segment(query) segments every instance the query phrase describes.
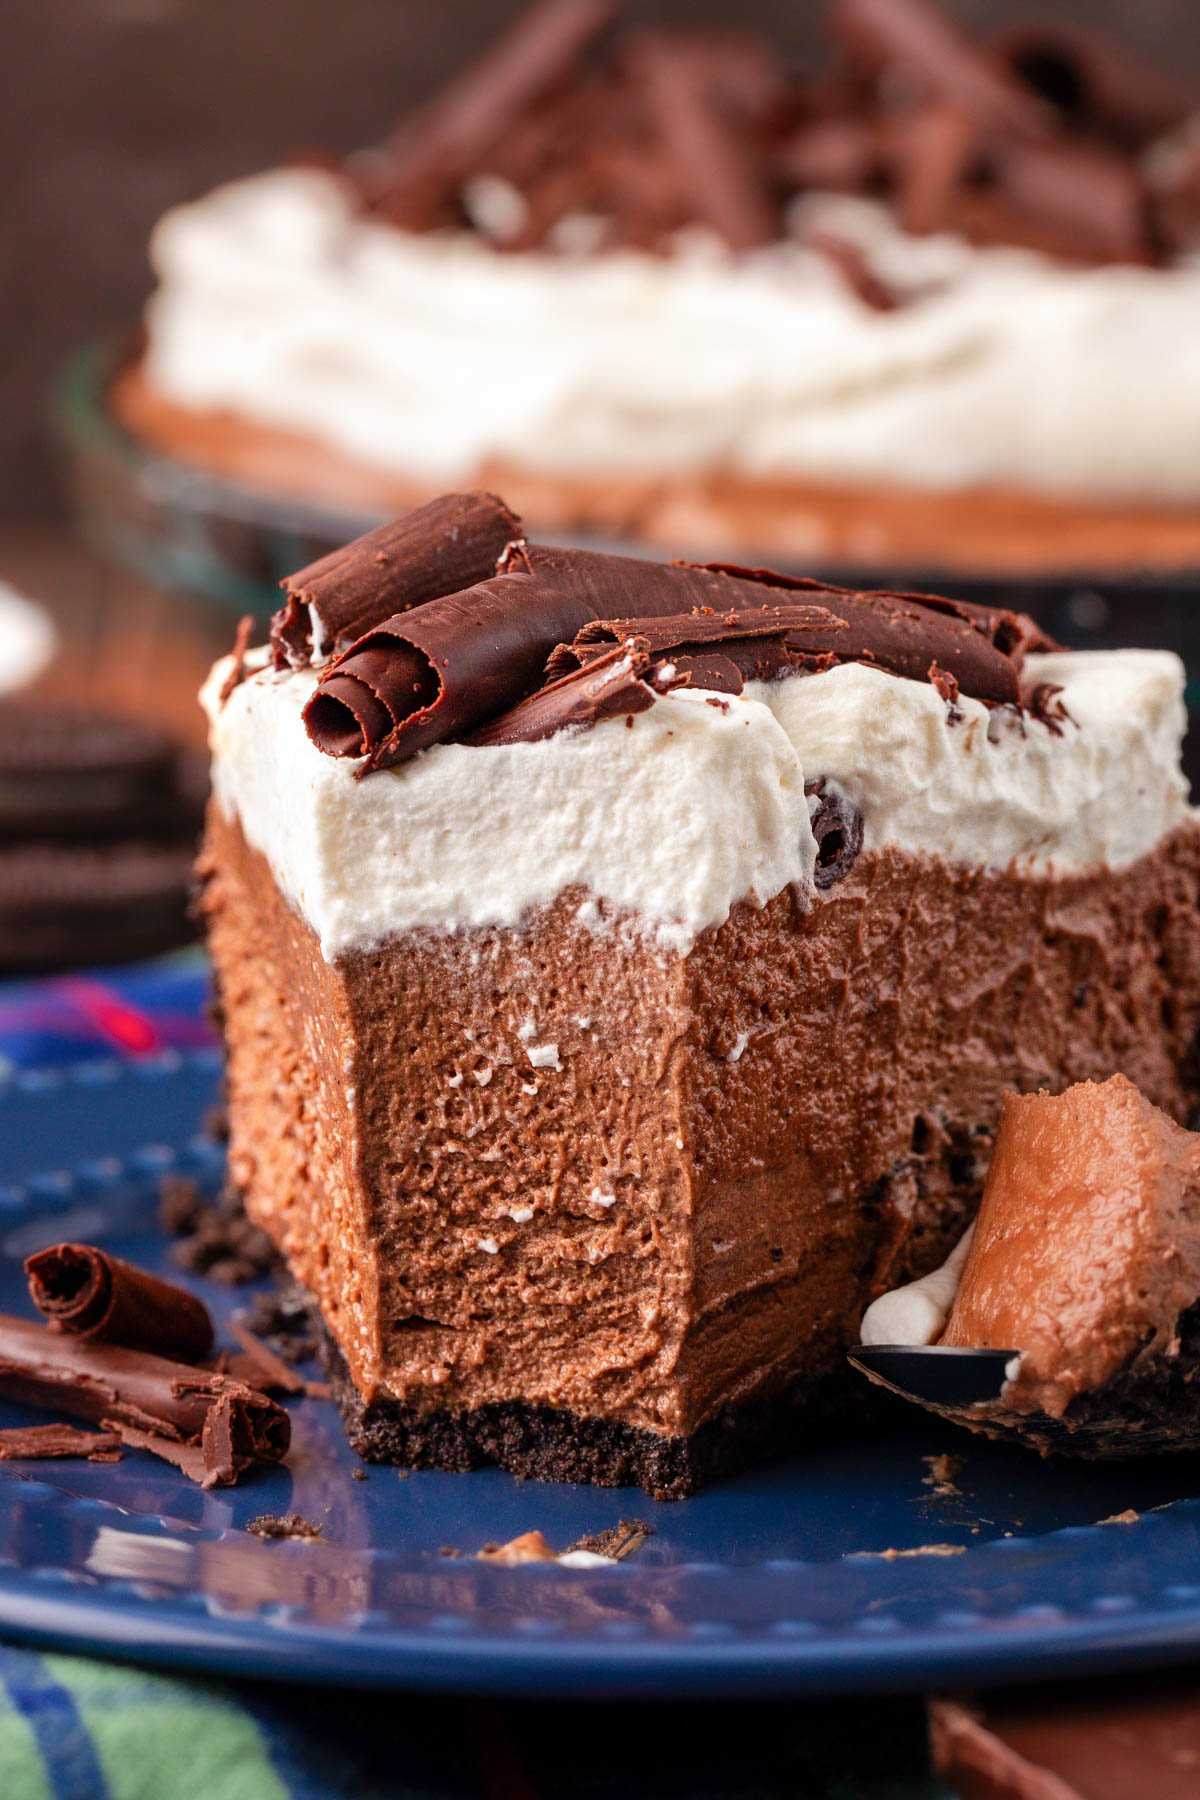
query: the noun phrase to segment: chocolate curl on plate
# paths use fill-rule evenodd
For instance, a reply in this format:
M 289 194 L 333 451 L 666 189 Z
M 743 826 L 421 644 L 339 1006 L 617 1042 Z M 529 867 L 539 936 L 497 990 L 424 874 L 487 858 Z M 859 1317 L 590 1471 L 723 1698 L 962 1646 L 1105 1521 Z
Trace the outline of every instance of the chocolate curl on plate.
M 113 1343 L 187 1361 L 199 1361 L 210 1353 L 215 1338 L 211 1317 L 204 1303 L 186 1290 L 90 1245 L 61 1243 L 27 1257 L 24 1266 L 34 1304 L 54 1329 L 87 1341 Z
M 764 165 L 745 128 L 721 100 L 710 59 L 666 34 L 648 31 L 638 35 L 629 47 L 628 60 L 634 79 L 645 95 L 646 109 L 670 161 L 677 186 L 688 202 L 688 214 L 708 224 L 735 253 L 773 242 L 779 235 L 777 212 L 766 186 Z
M 886 312 L 895 310 L 904 303 L 903 297 L 885 283 L 872 268 L 864 249 L 854 241 L 831 232 L 815 232 L 805 238 L 806 246 L 821 255 L 862 303 L 873 311 Z
M 287 598 L 272 619 L 270 633 L 275 668 L 301 668 L 328 658 L 380 622 L 417 605 L 470 586 L 492 574 L 507 545 L 523 536 L 521 520 L 496 496 L 482 491 L 444 496 L 351 542 L 291 575 L 282 584 Z
M 400 126 L 385 148 L 379 203 L 385 214 L 404 207 L 411 196 L 439 198 L 456 189 L 532 105 L 574 73 L 590 46 L 612 22 L 616 9 L 611 0 L 538 0 L 481 56 Z
M 1098 28 L 1049 18 L 1025 21 L 1003 29 L 991 40 L 991 48 L 1022 82 L 1055 109 L 1071 128 L 1112 139 L 1130 149 L 1137 149 L 1179 125 L 1198 100 L 1196 87 L 1139 58 L 1127 45 Z
M 549 654 L 593 620 L 623 616 L 639 618 L 685 613 L 697 608 L 725 611 L 758 608 L 775 597 L 759 577 L 684 564 L 668 564 L 590 552 L 531 545 L 515 547 L 502 573 L 463 592 L 437 599 L 372 629 L 324 671 L 303 715 L 310 738 L 325 754 L 366 758 L 362 773 L 392 765 L 433 744 L 469 733 L 539 689 Z
M 492 746 L 541 741 L 567 728 L 587 729 L 605 717 L 643 713 L 655 702 L 656 694 L 645 678 L 651 667 L 645 638 L 630 637 L 604 649 L 583 666 L 557 680 L 473 733 L 469 741 L 476 746 Z
M 272 1400 L 236 1380 L 136 1350 L 91 1343 L 12 1316 L 0 1315 L 0 1396 L 89 1421 L 173 1462 L 204 1487 L 231 1484 L 252 1464 L 281 1462 L 290 1445 L 290 1423 L 285 1412 Z

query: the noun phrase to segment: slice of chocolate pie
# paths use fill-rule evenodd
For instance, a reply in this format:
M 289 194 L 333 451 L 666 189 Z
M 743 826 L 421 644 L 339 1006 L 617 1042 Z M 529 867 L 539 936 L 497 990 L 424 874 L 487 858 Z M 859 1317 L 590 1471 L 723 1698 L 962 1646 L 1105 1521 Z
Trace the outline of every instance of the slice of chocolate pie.
M 1120 1069 L 1177 1119 L 1200 1098 L 1194 1051 L 1200 1017 L 1200 835 L 1179 772 L 1182 669 L 1166 652 L 1061 653 L 1025 617 L 928 596 L 848 592 L 755 570 L 650 563 L 528 544 L 500 501 L 460 494 L 373 534 L 289 581 L 269 662 L 219 664 L 206 690 L 215 760 L 203 899 L 227 1032 L 232 1177 L 321 1312 L 353 1442 L 368 1457 L 457 1469 L 490 1460 L 541 1477 L 638 1484 L 673 1497 L 811 1417 L 871 1296 L 941 1263 L 977 1204 L 1003 1089 L 1059 1088 Z

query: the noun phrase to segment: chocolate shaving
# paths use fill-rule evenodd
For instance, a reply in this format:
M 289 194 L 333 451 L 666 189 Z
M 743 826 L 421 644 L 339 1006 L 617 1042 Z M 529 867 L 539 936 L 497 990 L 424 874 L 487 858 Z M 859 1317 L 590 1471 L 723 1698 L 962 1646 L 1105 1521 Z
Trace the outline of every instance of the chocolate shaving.
M 590 691 L 583 682 L 557 692 L 514 722 L 507 714 L 570 670 L 574 641 L 644 637 L 652 657 L 674 647 L 685 657 L 711 644 L 728 664 L 763 679 L 780 673 L 785 662 L 810 672 L 857 659 L 910 679 L 927 680 L 934 664 L 950 673 L 965 693 L 991 704 L 1019 704 L 1019 649 L 1048 642 L 1025 616 L 919 594 L 858 593 L 768 571 L 721 564 L 666 563 L 533 545 L 514 546 L 494 578 L 387 620 L 363 636 L 323 672 L 303 714 L 309 736 L 325 754 L 364 758 L 360 774 L 395 764 L 440 741 L 467 736 L 477 743 L 527 741 L 569 723 L 588 723 L 608 712 L 640 710 L 635 682 L 644 675 L 611 663 L 606 683 Z M 780 640 L 775 650 L 755 651 L 748 641 L 758 636 Z M 803 607 L 785 597 L 800 593 L 810 596 Z M 481 728 L 505 718 L 501 734 Z
M 474 585 L 492 574 L 508 543 L 523 537 L 522 523 L 500 499 L 484 491 L 444 496 L 357 539 L 291 575 L 282 584 L 288 598 L 272 619 L 270 632 L 275 668 L 305 667 L 314 661 L 324 661 L 379 623 L 420 604 Z
M 33 1302 L 54 1329 L 91 1342 L 115 1343 L 194 1363 L 208 1355 L 214 1342 L 213 1324 L 206 1305 L 194 1295 L 93 1246 L 63 1242 L 28 1257 L 24 1266 Z
M 231 1321 L 228 1328 L 241 1347 L 240 1353 L 227 1354 L 228 1372 L 260 1392 L 290 1396 L 305 1395 L 312 1398 L 329 1398 L 331 1390 L 327 1383 L 308 1380 L 266 1344 L 237 1321 Z
M 619 642 L 578 669 L 557 680 L 473 733 L 468 741 L 481 747 L 540 741 L 566 729 L 587 729 L 603 718 L 641 713 L 653 704 L 657 695 L 644 678 L 651 666 L 645 639 L 632 637 Z
M 1056 256 L 1102 262 L 1158 259 L 1200 230 L 1190 197 L 1172 186 L 1155 200 L 1152 232 L 1129 227 L 1144 213 L 1162 135 L 1180 131 L 1197 97 L 1173 72 L 1150 67 L 1098 30 L 1062 22 L 1021 23 L 974 39 L 934 0 L 835 0 L 830 14 L 833 60 L 814 75 L 796 75 L 753 35 L 692 29 L 634 29 L 615 42 L 612 54 L 591 55 L 615 9 L 605 0 L 541 0 L 511 26 L 482 58 L 406 121 L 382 150 L 351 160 L 340 172 L 373 215 L 408 230 L 474 229 L 497 249 L 577 255 L 624 246 L 669 254 L 679 230 L 698 223 L 716 232 L 735 253 L 790 237 L 789 201 L 805 189 L 872 195 L 893 204 L 909 231 L 957 230 L 975 241 L 1029 245 Z M 844 252 L 834 251 L 856 292 L 877 303 Z M 1021 160 L 1014 150 L 1037 144 L 1050 160 Z
M 733 251 L 744 251 L 772 242 L 777 236 L 776 210 L 766 192 L 765 171 L 735 117 L 723 106 L 715 87 L 713 66 L 665 33 L 643 31 L 629 46 L 628 61 L 661 137 L 678 188 L 687 197 L 690 213 L 718 233 Z
M 903 303 L 901 297 L 872 270 L 864 250 L 853 241 L 828 232 L 816 232 L 805 239 L 808 246 L 822 255 L 860 301 L 874 311 L 883 312 L 893 311 Z
M 892 68 L 916 83 L 919 98 L 937 100 L 961 111 L 984 125 L 1035 136 L 1045 134 L 1053 117 L 1047 105 L 1017 82 L 1000 62 L 975 45 L 953 19 L 928 0 L 837 0 L 830 12 L 830 28 L 851 59 L 873 71 Z
M 406 224 L 412 211 L 433 205 L 457 188 L 532 105 L 574 73 L 588 48 L 610 24 L 616 10 L 611 0 L 541 0 L 521 15 L 487 52 L 408 118 L 386 146 L 377 204 L 384 213 Z
M 231 654 L 231 666 L 218 693 L 218 703 L 223 706 L 235 690 L 246 678 L 246 658 L 254 626 L 253 615 L 243 615 L 239 621 Z
M 667 564 L 590 552 L 527 545 L 516 547 L 499 575 L 468 590 L 430 602 L 371 630 L 324 671 L 303 715 L 310 738 L 326 755 L 366 757 L 363 773 L 399 762 L 436 742 L 462 736 L 506 712 L 539 687 L 548 655 L 591 621 L 623 615 L 649 618 L 701 608 L 726 611 L 761 607 L 769 597 L 758 577 L 684 564 Z
M 805 791 L 813 804 L 810 809 L 810 822 L 817 845 L 814 885 L 823 892 L 846 877 L 861 851 L 864 831 L 862 813 L 847 798 L 828 788 L 824 777 L 805 784 Z
M 141 1351 L 88 1342 L 12 1316 L 0 1315 L 0 1395 L 22 1403 L 59 1411 L 87 1420 L 174 1461 L 203 1486 L 231 1483 L 253 1463 L 282 1461 L 290 1443 L 290 1422 L 274 1401 L 230 1377 L 203 1371 Z
M 91 1460 L 116 1460 L 119 1456 L 121 1439 L 114 1431 L 90 1431 L 62 1424 L 46 1424 L 37 1426 L 0 1429 L 0 1460 L 35 1460 L 55 1458 L 85 1458 Z

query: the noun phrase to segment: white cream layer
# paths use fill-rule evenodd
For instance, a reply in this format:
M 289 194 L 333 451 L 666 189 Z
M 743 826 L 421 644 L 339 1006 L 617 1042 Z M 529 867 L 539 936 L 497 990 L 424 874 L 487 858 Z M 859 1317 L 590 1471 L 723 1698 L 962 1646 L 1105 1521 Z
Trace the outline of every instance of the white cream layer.
M 228 663 L 219 663 L 207 685 L 217 801 L 267 857 L 278 883 L 316 932 L 328 958 L 418 926 L 513 925 L 572 885 L 589 891 L 580 917 L 602 925 L 597 899 L 638 916 L 669 946 L 684 950 L 742 899 L 761 905 L 791 884 L 811 893 L 815 848 L 803 784 L 821 775 L 863 810 L 865 848 L 889 844 L 971 865 L 1061 874 L 1130 864 L 1188 812 L 1178 762 L 1183 723 L 1181 664 L 1170 652 L 1083 652 L 1034 659 L 1034 678 L 1059 680 L 1071 719 L 1059 733 L 963 699 L 957 723 L 931 687 L 854 664 L 753 689 L 734 699 L 677 691 L 627 723 L 619 718 L 539 743 L 499 747 L 439 746 L 396 768 L 356 780 L 354 763 L 317 752 L 303 729 L 301 711 L 315 681 L 311 674 L 257 673 L 218 703 Z
M 1200 268 L 1074 270 L 1024 252 L 903 236 L 874 203 L 811 196 L 795 209 L 797 240 L 737 261 L 695 233 L 668 259 L 628 251 L 595 256 L 499 255 L 473 234 L 409 235 L 359 217 L 335 177 L 292 168 L 231 184 L 164 216 L 151 248 L 160 285 L 149 307 L 148 377 L 163 395 L 190 408 L 226 408 L 259 424 L 311 434 L 357 460 L 443 486 L 466 480 L 490 460 L 580 476 L 723 468 L 746 474 L 857 483 L 898 482 L 952 489 L 992 483 L 1091 499 L 1184 503 L 1200 499 Z M 864 244 L 874 267 L 916 298 L 891 313 L 868 309 L 801 239 L 813 224 Z

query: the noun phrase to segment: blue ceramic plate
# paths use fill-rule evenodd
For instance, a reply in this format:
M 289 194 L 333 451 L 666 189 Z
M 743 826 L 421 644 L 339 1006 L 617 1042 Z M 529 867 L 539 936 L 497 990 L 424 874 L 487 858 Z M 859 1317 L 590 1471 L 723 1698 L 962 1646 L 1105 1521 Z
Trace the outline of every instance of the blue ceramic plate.
M 1190 1457 L 1107 1467 L 1054 1466 L 915 1417 L 867 1441 L 822 1448 L 670 1506 L 637 1493 L 523 1483 L 495 1470 L 452 1476 L 372 1467 L 362 1482 L 329 1401 L 294 1405 L 294 1450 L 288 1468 L 258 1473 L 236 1489 L 203 1494 L 163 1462 L 133 1451 L 118 1465 L 59 1462 L 0 1465 L 0 1629 L 7 1637 L 190 1668 L 378 1685 L 538 1694 L 782 1694 L 961 1682 L 1195 1655 L 1200 1646 L 1200 1461 Z M 101 1242 L 148 1266 L 170 1266 L 155 1221 L 157 1179 L 173 1169 L 218 1186 L 222 1156 L 198 1131 L 220 1077 L 214 1055 L 14 1077 L 0 1092 L 0 1309 L 26 1310 L 19 1258 L 62 1235 Z M 611 1568 L 493 1567 L 472 1560 L 477 1548 L 537 1527 L 558 1547 L 632 1515 L 652 1523 L 655 1535 L 634 1559 Z M 243 1529 L 256 1513 L 293 1511 L 325 1523 L 325 1542 L 263 1542 Z M 950 1493 L 936 1491 L 927 1459 L 946 1452 L 963 1457 Z M 247 1297 L 198 1282 L 215 1311 L 225 1314 Z M 31 1417 L 0 1407 L 0 1425 Z

